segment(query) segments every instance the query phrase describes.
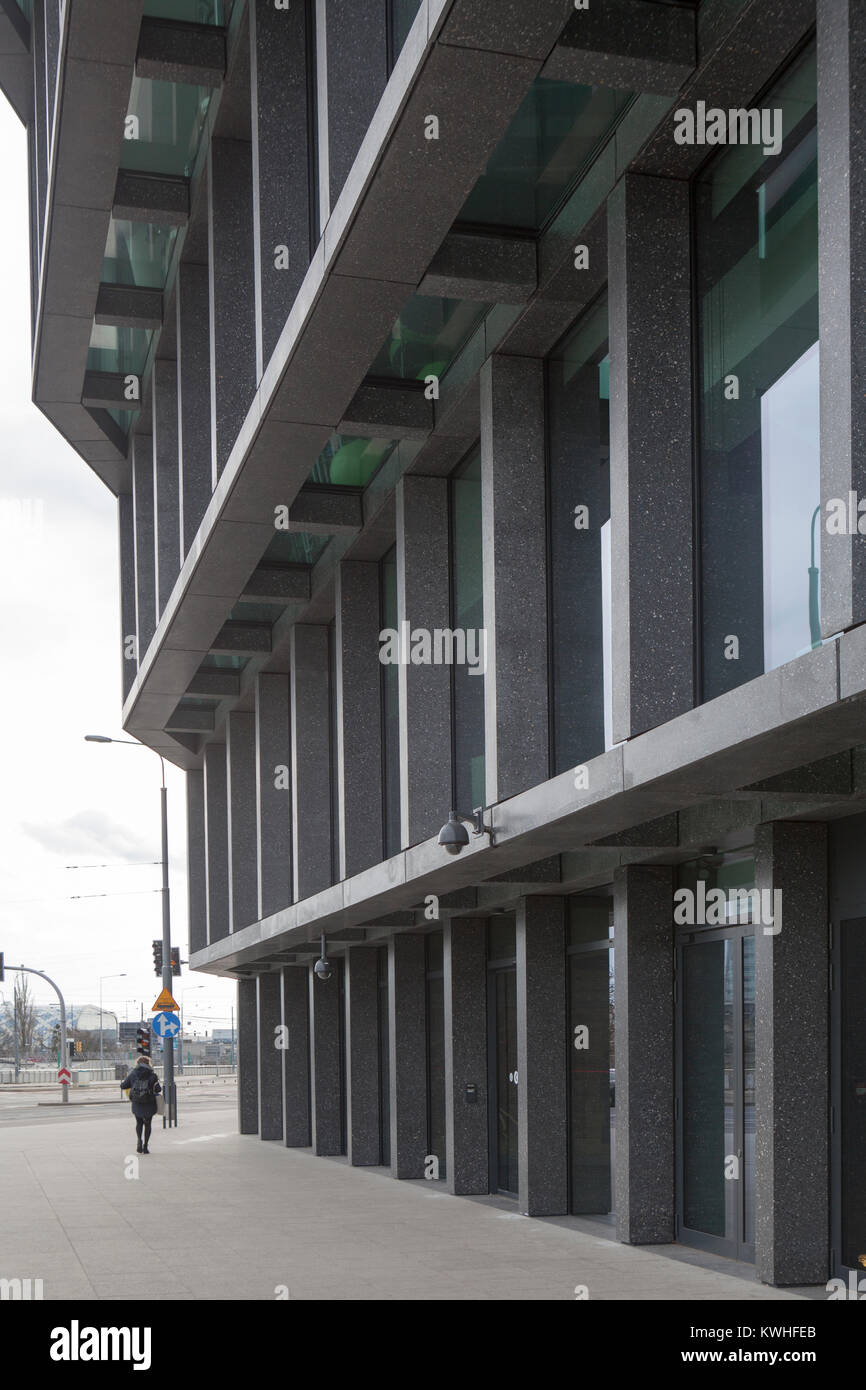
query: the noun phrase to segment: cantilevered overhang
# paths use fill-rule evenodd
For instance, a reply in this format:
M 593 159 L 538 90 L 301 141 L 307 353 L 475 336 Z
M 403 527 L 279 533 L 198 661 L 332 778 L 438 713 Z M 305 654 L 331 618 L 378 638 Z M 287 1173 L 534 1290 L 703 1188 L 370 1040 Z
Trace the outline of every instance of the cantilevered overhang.
M 122 142 L 123 127 L 136 57 L 144 0 L 128 0 L 111 8 L 110 23 L 103 0 L 66 0 L 61 38 L 57 106 L 37 310 L 33 365 L 33 400 L 115 494 L 129 489 L 129 468 L 123 436 L 107 418 L 98 423 L 82 402 L 82 392 Z
M 484 817 L 494 828 L 494 845 L 485 837 L 474 839 L 458 858 L 447 856 L 433 838 L 216 942 L 191 956 L 191 968 L 217 974 L 254 967 L 265 957 L 315 939 L 319 933 L 373 925 L 422 903 L 428 894 L 443 896 L 502 876 L 554 855 L 565 854 L 578 863 L 586 846 L 586 876 L 571 875 L 582 887 L 607 882 L 623 851 L 615 843 L 599 848 L 599 841 L 621 837 L 633 827 L 659 821 L 718 798 L 750 800 L 752 824 L 781 815 L 770 782 L 765 806 L 760 783 L 862 744 L 866 723 L 866 629 L 860 628 L 589 761 L 578 776 L 571 770 L 488 810 Z M 574 886 L 560 882 L 535 886 L 532 892 L 563 892 Z M 820 792 L 809 818 L 822 819 L 828 811 Z M 804 780 L 804 800 L 808 802 L 809 779 Z M 865 784 L 858 789 L 861 801 L 866 797 Z M 837 800 L 845 802 L 844 787 Z
M 174 752 L 164 727 L 273 536 L 274 506 L 292 504 L 327 439 L 342 421 L 355 418 L 358 394 L 369 367 L 409 297 L 419 285 L 467 197 L 574 9 L 569 0 L 536 0 L 529 17 L 521 6 L 492 6 L 485 0 L 423 0 L 419 11 L 214 492 L 124 707 L 124 727 L 139 739 Z M 440 139 L 426 139 L 426 116 L 439 116 Z M 423 431 L 414 416 L 407 428 Z
M 30 51 L 30 29 L 27 21 L 14 0 L 0 0 L 0 88 L 22 122 L 28 124 L 32 118 L 33 106 L 33 61 Z

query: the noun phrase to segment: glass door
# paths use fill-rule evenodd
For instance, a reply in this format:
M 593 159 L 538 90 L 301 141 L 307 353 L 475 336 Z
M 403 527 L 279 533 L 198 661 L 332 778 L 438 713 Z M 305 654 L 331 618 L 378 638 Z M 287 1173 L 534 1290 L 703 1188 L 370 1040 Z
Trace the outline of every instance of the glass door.
M 516 969 L 512 967 L 490 970 L 489 1046 L 490 1098 L 489 1133 L 490 1153 L 490 1190 L 517 1196 L 518 1190 L 518 1090 Z
M 677 1036 L 678 1238 L 687 1243 L 747 1261 L 754 1260 L 754 1148 L 755 1144 L 754 1075 L 754 939 L 750 928 L 692 933 L 680 940 L 677 953 L 678 1007 Z

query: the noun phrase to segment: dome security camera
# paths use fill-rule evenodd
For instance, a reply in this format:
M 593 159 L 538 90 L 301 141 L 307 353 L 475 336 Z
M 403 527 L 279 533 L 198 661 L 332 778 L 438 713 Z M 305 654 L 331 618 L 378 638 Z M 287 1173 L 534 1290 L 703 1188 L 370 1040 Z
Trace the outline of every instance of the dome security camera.
M 324 956 L 316 961 L 314 967 L 314 972 L 319 979 L 326 981 L 330 979 L 332 974 L 331 964 Z
M 439 832 L 438 842 L 450 855 L 459 855 L 463 847 L 469 844 L 469 835 L 465 826 L 452 809 L 448 821 Z

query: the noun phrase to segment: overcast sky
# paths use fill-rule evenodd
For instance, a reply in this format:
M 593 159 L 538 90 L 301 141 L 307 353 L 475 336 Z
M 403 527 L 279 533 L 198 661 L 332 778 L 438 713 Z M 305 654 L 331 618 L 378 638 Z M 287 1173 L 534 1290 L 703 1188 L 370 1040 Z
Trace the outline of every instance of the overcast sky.
M 4 215 L 0 222 L 0 269 L 3 316 L 0 347 L 0 735 L 0 946 L 7 962 L 43 969 L 60 984 L 68 1007 L 98 1002 L 100 976 L 127 975 L 103 981 L 103 1005 L 130 1019 L 149 1012 L 160 986 L 152 970 L 152 941 L 161 935 L 159 847 L 159 761 L 143 748 L 84 744 L 85 732 L 125 737 L 121 726 L 120 637 L 116 504 L 112 494 L 31 403 L 28 222 L 25 132 L 0 95 L 0 176 L 4 193 Z M 187 954 L 184 775 L 168 766 L 172 942 Z M 186 990 L 186 1016 L 209 1014 L 223 1027 L 236 994 L 233 982 L 185 971 L 175 985 Z M 30 976 L 37 1002 L 57 1002 L 51 987 Z M 0 997 L 11 1001 L 12 978 L 8 973 Z M 70 864 L 123 866 L 68 870 Z M 70 900 L 73 894 L 111 895 Z

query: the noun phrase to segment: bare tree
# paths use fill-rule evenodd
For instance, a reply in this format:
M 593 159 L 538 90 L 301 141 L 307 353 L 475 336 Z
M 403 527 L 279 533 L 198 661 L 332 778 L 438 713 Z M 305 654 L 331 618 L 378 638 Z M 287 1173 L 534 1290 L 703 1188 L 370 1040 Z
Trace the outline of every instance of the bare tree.
M 34 1044 L 35 1022 L 35 1006 L 29 980 L 25 976 L 17 982 L 15 994 L 15 1027 L 18 1038 L 19 1049 L 22 1056 L 32 1052 Z

